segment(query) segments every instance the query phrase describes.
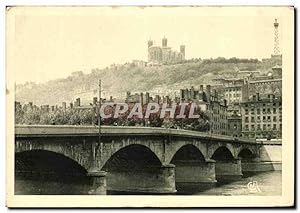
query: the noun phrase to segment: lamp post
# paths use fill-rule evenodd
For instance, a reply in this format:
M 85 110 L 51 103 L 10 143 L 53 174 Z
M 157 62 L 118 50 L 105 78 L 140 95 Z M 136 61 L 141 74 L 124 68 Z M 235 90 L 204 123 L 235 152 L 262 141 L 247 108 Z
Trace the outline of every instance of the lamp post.
M 98 116 L 98 135 L 99 145 L 101 142 L 101 117 L 100 113 L 101 105 L 101 78 L 99 81 L 99 101 Z

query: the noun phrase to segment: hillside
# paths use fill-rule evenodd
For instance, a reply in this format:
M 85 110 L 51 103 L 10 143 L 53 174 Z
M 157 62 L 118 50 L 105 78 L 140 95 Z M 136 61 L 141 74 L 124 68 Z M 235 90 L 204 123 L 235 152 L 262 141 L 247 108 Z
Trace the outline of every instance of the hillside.
M 220 77 L 236 77 L 238 70 L 250 70 L 248 71 L 259 70 L 265 72 L 271 69 L 272 64 L 264 64 L 260 61 L 256 59 L 238 59 L 234 58 L 230 59 L 219 58 L 215 59 L 196 59 L 185 61 L 184 63 L 149 67 L 138 67 L 130 63 L 118 66 L 113 66 L 102 69 L 92 69 L 90 73 L 84 74 L 80 71 L 72 73 L 68 78 L 54 80 L 39 84 L 33 83 L 29 83 L 17 85 L 16 96 L 16 100 L 22 103 L 32 101 L 35 105 L 50 104 L 60 104 L 65 100 L 67 103 L 84 94 L 89 97 L 97 96 L 98 79 L 102 78 L 102 84 L 104 96 L 108 97 L 111 95 L 115 97 L 120 97 L 125 95 L 127 91 L 138 92 L 153 91 L 162 85 L 170 87 L 174 85 L 196 85 L 212 83 L 212 79 Z

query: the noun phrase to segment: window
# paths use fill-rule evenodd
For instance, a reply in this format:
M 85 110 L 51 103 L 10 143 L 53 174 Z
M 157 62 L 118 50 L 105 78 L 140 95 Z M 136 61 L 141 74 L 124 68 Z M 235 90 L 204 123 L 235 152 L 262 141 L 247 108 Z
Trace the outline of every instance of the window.
M 255 130 L 255 125 L 251 125 L 251 130 Z
M 267 116 L 268 121 L 271 121 L 271 116 Z
M 249 117 L 245 117 L 245 122 L 249 122 Z
M 276 111 L 276 108 L 273 108 L 273 112 L 275 115 Z
M 266 124 L 263 124 L 263 130 L 266 130 Z
M 276 130 L 277 126 L 276 128 L 276 124 L 273 124 L 273 130 Z
M 277 121 L 277 117 L 275 115 L 273 118 L 273 122 L 276 122 Z
M 260 121 L 260 116 L 257 116 L 257 120 Z
M 254 117 L 251 117 L 251 122 L 255 122 L 255 121 Z
M 260 128 L 261 128 L 259 123 L 257 126 L 258 131 Z
M 269 107 L 267 110 L 267 113 L 271 113 L 271 109 Z
M 266 112 L 266 109 L 264 107 L 263 109 L 263 114 L 267 113 Z
M 266 120 L 266 116 L 263 116 L 263 121 L 265 121 Z
M 257 114 L 260 114 L 260 109 L 257 109 Z
M 248 109 L 245 109 L 245 113 L 247 116 L 248 112 Z
M 248 130 L 249 126 L 247 125 L 245 125 L 245 129 Z

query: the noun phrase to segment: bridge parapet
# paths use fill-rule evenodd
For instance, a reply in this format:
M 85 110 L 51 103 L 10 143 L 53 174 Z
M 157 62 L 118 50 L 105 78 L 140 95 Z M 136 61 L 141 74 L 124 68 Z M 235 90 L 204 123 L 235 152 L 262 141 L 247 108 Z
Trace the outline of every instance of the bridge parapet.
M 209 140 L 213 140 L 236 143 L 254 143 L 261 144 L 261 142 L 246 138 L 239 138 L 223 135 L 218 135 L 201 132 L 187 130 L 177 129 L 171 129 L 155 127 L 143 127 L 117 126 L 101 126 L 101 136 L 111 136 L 134 135 L 139 136 L 156 135 L 174 137 L 187 137 L 191 138 Z M 36 137 L 61 136 L 98 136 L 99 132 L 98 126 L 87 126 L 65 125 L 15 125 L 15 137 Z

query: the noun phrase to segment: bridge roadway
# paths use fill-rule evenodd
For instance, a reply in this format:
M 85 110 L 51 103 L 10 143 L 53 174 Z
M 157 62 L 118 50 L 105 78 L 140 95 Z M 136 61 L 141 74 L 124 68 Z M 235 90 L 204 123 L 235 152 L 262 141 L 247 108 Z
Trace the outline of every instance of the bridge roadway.
M 86 191 L 87 194 L 105 194 L 107 190 L 114 191 L 134 192 L 164 194 L 174 193 L 178 189 L 196 185 L 203 187 L 214 185 L 217 181 L 224 182 L 231 181 L 242 177 L 243 173 L 259 171 L 274 170 L 274 166 L 265 149 L 264 142 L 258 142 L 254 140 L 220 135 L 212 135 L 200 132 L 183 130 L 146 127 L 133 127 L 101 126 L 101 137 L 99 138 L 99 126 L 39 125 L 16 125 L 15 132 L 16 173 L 20 173 L 35 170 L 46 172 L 48 166 L 53 171 L 74 173 L 83 171 L 89 181 Z M 46 164 L 31 162 L 35 159 L 42 159 L 47 155 Z M 71 161 L 75 166 L 67 171 L 65 167 L 71 168 Z M 58 162 L 54 165 L 50 165 L 49 162 Z M 31 164 L 40 166 L 34 169 Z M 64 165 L 64 161 L 70 163 Z

